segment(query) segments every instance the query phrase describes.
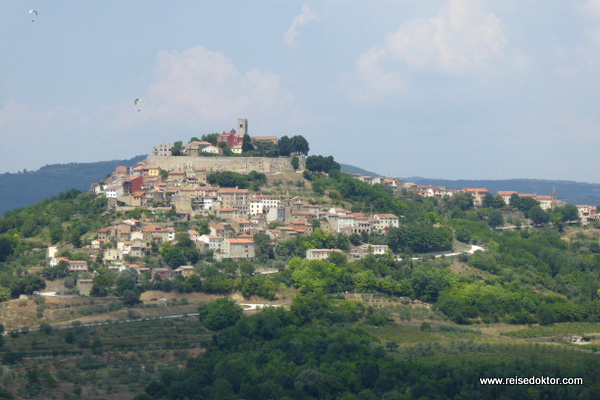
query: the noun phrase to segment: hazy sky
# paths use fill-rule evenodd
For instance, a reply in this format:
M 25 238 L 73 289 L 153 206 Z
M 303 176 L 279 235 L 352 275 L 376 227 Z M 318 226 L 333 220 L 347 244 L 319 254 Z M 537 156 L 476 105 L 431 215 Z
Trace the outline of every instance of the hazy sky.
M 600 146 L 600 0 L 479 1 L 475 0 L 419 1 L 380 0 L 254 1 L 31 1 L 0 0 L 0 139 L 0 172 L 37 169 L 44 164 L 108 160 L 150 153 L 153 145 L 234 128 L 237 117 L 248 117 L 250 135 L 304 135 L 310 142 L 312 154 L 334 155 L 337 161 L 396 176 L 418 176 L 441 178 L 542 178 L 600 182 L 598 171 Z M 137 97 L 145 99 L 139 112 L 132 102 Z M 32 22 L 31 8 L 39 12 Z

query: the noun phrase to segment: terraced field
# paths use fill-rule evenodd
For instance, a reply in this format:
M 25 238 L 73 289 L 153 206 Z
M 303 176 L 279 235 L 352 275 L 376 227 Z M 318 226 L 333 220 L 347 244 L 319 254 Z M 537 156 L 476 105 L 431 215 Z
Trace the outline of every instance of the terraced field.
M 4 364 L 0 373 L 0 381 L 4 388 L 24 399 L 35 398 L 43 391 L 45 398 L 129 399 L 139 392 L 164 368 L 179 368 L 189 356 L 197 356 L 203 352 L 203 343 L 210 339 L 210 335 L 193 316 L 179 319 L 141 321 L 136 323 L 86 327 L 76 324 L 71 329 L 55 330 L 47 334 L 38 331 L 21 334 L 17 337 L 5 336 L 6 342 L 0 354 Z M 15 360 L 15 364 L 10 363 L 11 358 Z

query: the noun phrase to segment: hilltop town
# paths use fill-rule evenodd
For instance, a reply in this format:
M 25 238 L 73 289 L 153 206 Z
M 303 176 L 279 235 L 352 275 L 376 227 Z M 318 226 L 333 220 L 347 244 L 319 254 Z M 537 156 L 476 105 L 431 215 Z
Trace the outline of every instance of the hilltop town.
M 400 347 L 412 354 L 457 354 L 475 338 L 487 349 L 499 340 L 514 346 L 523 337 L 535 337 L 535 327 L 514 331 L 517 325 L 567 323 L 554 347 L 576 343 L 594 350 L 600 343 L 570 322 L 597 332 L 600 249 L 597 208 L 564 203 L 555 191 L 542 195 L 503 191 L 492 193 L 484 188 L 449 189 L 439 186 L 421 186 L 398 178 L 344 174 L 332 156 L 309 155 L 309 144 L 302 136 L 282 137 L 249 136 L 247 120 L 239 119 L 235 129 L 155 146 L 152 155 L 130 166 L 120 165 L 86 192 L 72 190 L 0 217 L 0 318 L 9 332 L 8 346 L 0 347 L 2 362 L 16 378 L 2 378 L 11 391 L 38 394 L 42 387 L 56 387 L 33 381 L 39 362 L 49 362 L 53 369 L 40 373 L 44 382 L 60 381 L 61 390 L 77 391 L 80 384 L 90 396 L 111 395 L 114 389 L 97 380 L 120 375 L 118 394 L 143 391 L 154 394 L 164 367 L 183 365 L 191 352 L 214 351 L 234 328 L 236 338 L 246 340 L 250 332 L 268 341 L 281 335 L 281 330 L 323 325 L 335 333 L 339 323 L 355 332 L 364 328 L 392 354 Z M 133 350 L 132 363 L 143 365 L 146 370 L 122 368 L 124 349 Z M 452 343 L 433 352 L 424 348 L 433 338 Z M 496 353 L 513 354 L 504 344 Z M 457 325 L 478 325 L 477 331 Z M 268 310 L 243 318 L 264 307 Z
M 272 250 L 281 242 L 315 234 L 315 230 L 342 239 L 343 245 L 324 248 L 307 248 L 302 256 L 308 260 L 327 259 L 333 253 L 342 254 L 350 259 L 360 259 L 370 254 L 381 255 L 393 252 L 383 239 L 390 229 L 399 228 L 402 215 L 352 211 L 352 204 L 330 195 L 316 197 L 307 187 L 306 174 L 321 173 L 319 163 L 307 161 L 308 145 L 304 138 L 249 137 L 247 119 L 238 119 L 237 128 L 221 134 L 206 135 L 210 141 L 192 139 L 187 143 L 161 144 L 154 147 L 152 156 L 132 167 L 120 166 L 106 179 L 92 186 L 92 190 L 98 197 L 106 197 L 109 208 L 123 214 L 134 213 L 139 218 L 125 218 L 117 223 L 101 228 L 89 241 L 88 248 L 93 259 L 108 267 L 121 270 L 131 268 L 139 272 L 148 271 L 165 279 L 179 273 L 187 277 L 196 270 L 183 259 L 171 268 L 151 268 L 142 261 L 148 250 L 177 242 L 176 233 L 185 232 L 199 253 L 208 260 L 241 259 L 253 260 L 265 248 L 257 249 L 255 234 L 263 235 Z M 464 196 L 476 207 L 501 209 L 522 202 L 526 210 L 537 204 L 545 213 L 567 204 L 557 199 L 556 192 L 549 195 L 521 194 L 514 191 L 501 191 L 493 195 L 484 188 L 447 189 L 439 186 L 422 186 L 391 177 L 373 177 L 356 174 L 352 178 L 370 185 L 379 185 L 392 193 L 440 199 Z M 69 263 L 70 272 L 87 272 L 87 262 L 58 257 L 56 247 L 49 254 L 52 268 L 62 261 Z M 594 207 L 579 205 L 573 219 L 586 223 L 600 219 Z M 494 224 L 494 228 L 515 228 L 514 221 L 510 218 Z M 249 182 L 241 180 L 242 172 L 250 172 L 254 179 Z M 542 218 L 537 224 L 550 221 Z M 91 278 L 84 281 L 91 286 Z

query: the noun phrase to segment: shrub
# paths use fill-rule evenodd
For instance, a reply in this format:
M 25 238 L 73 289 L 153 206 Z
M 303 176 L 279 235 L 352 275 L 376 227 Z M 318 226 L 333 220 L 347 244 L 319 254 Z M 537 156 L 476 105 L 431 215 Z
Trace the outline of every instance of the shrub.
M 47 335 L 48 335 L 52 332 L 52 328 L 50 324 L 46 323 L 42 323 L 41 325 L 40 323 L 39 331 L 44 334 Z
M 107 365 L 104 361 L 96 359 L 96 358 L 89 357 L 85 357 L 77 361 L 77 367 L 82 370 L 91 370 L 96 369 L 103 368 Z

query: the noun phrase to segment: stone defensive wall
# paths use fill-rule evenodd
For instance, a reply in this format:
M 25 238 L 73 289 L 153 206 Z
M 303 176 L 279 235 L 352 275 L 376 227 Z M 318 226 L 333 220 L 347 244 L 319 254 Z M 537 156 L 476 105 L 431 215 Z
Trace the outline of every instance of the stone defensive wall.
M 190 156 L 159 156 L 151 155 L 146 159 L 147 165 L 157 166 L 167 171 L 179 170 L 192 172 L 197 168 L 205 167 L 209 171 L 231 171 L 241 173 L 246 173 L 253 171 L 264 173 L 270 173 L 293 170 L 291 163 L 291 157 L 268 158 L 266 157 L 246 157 Z M 305 169 L 305 156 L 299 156 L 299 170 Z

